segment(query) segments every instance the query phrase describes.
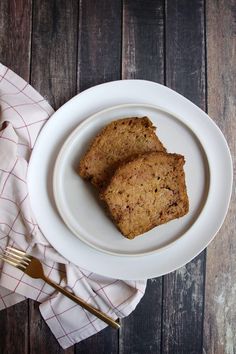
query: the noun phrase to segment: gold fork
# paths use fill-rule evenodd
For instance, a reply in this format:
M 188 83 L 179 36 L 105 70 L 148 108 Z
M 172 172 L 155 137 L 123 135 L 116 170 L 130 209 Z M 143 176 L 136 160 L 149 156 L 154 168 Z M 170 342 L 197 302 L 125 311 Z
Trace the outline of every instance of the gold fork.
M 40 278 L 67 297 L 69 298 L 94 315 L 109 325 L 118 330 L 120 327 L 119 323 L 118 323 L 104 313 L 87 303 L 82 299 L 76 296 L 59 285 L 55 283 L 45 276 L 42 266 L 39 260 L 32 256 L 28 255 L 24 252 L 19 250 L 12 247 L 7 246 L 2 257 L 0 255 L 0 259 L 17 268 L 21 270 L 26 274 L 31 277 L 36 279 Z

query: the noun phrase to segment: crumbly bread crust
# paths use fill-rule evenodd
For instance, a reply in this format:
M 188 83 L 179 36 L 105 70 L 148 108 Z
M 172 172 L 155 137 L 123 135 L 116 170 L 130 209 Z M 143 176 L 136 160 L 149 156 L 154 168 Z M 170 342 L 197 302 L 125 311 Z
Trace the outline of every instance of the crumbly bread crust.
M 112 122 L 102 129 L 92 142 L 89 149 L 81 160 L 79 166 L 79 173 L 82 178 L 90 180 L 97 188 L 101 189 L 105 187 L 119 165 L 125 161 L 128 161 L 141 154 L 156 151 L 167 151 L 158 138 L 155 132 L 155 128 L 148 117 L 136 118 L 138 117 L 132 117 L 130 118 L 120 119 Z
M 166 152 L 152 152 L 138 157 L 131 161 L 119 167 L 114 174 L 110 182 L 100 196 L 105 203 L 116 225 L 124 236 L 131 239 L 146 232 L 154 227 L 185 215 L 189 209 L 189 203 L 186 189 L 184 169 L 183 168 L 185 161 L 183 155 L 164 153 Z

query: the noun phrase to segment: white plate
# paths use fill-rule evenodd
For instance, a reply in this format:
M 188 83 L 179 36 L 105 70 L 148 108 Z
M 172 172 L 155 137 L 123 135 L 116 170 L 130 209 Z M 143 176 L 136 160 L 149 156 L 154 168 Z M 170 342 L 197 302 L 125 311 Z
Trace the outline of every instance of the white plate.
M 29 193 L 33 210 L 40 228 L 51 244 L 65 257 L 75 264 L 100 274 L 121 279 L 144 279 L 162 275 L 175 270 L 189 261 L 202 251 L 212 239 L 222 224 L 228 208 L 232 186 L 232 163 L 230 153 L 226 142 L 220 130 L 206 114 L 191 102 L 175 92 L 159 84 L 140 80 L 126 80 L 102 84 L 85 91 L 68 102 L 58 110 L 44 127 L 36 143 L 30 162 L 28 176 Z M 100 111 L 110 107 L 132 103 L 137 105 L 141 103 L 160 107 L 163 112 L 170 111 L 183 122 L 195 141 L 200 140 L 198 156 L 204 173 L 209 176 L 209 182 L 208 191 L 204 205 L 197 219 L 189 229 L 175 242 L 170 243 L 168 247 L 160 247 L 158 251 L 142 255 L 124 256 L 102 252 L 82 241 L 72 233 L 62 220 L 57 211 L 53 196 L 52 185 L 52 177 L 55 161 L 61 147 L 71 132 L 85 119 Z M 182 152 L 178 139 L 169 139 L 168 150 Z M 187 183 L 191 190 L 191 180 L 198 169 L 196 165 L 191 172 L 187 172 Z M 159 137 L 165 142 L 165 133 Z M 194 192 L 189 201 L 193 203 Z M 208 158 L 204 166 L 204 156 Z M 200 201 L 204 201 L 204 197 L 200 197 Z M 193 148 L 191 143 L 189 149 Z
M 199 140 L 192 130 L 187 117 L 178 117 L 158 107 L 142 104 L 129 104 L 109 108 L 97 113 L 80 124 L 68 138 L 62 147 L 56 162 L 54 174 L 54 196 L 57 207 L 64 221 L 71 230 L 75 234 L 83 241 L 95 248 L 110 254 L 132 256 L 143 255 L 154 252 L 173 243 L 192 227 L 203 208 L 208 192 L 209 168 L 204 150 Z M 184 217 L 153 229 L 141 237 L 137 237 L 131 241 L 123 237 L 106 214 L 95 190 L 89 183 L 83 181 L 78 175 L 78 164 L 83 154 L 88 147 L 91 140 L 104 126 L 113 120 L 132 116 L 149 116 L 158 130 L 158 135 L 168 151 L 183 154 L 186 160 L 185 170 L 187 187 L 190 203 L 190 212 Z

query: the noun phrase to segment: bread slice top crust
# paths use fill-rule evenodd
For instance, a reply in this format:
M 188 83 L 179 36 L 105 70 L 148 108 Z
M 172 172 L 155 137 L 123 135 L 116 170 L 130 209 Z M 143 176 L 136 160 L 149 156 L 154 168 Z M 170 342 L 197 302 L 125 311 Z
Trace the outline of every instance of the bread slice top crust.
M 87 152 L 81 160 L 79 166 L 79 173 L 82 178 L 90 180 L 92 184 L 99 188 L 100 190 L 105 187 L 117 168 L 121 162 L 126 161 L 144 153 L 156 151 L 166 151 L 165 147 L 162 144 L 155 133 L 155 128 L 148 117 L 137 118 L 137 117 L 121 119 L 112 122 L 102 129 L 102 131 L 93 140 Z
M 189 203 L 186 189 L 184 169 L 183 168 L 185 161 L 182 155 L 159 152 L 145 154 L 118 168 L 107 187 L 100 195 L 102 200 L 104 200 L 111 215 L 115 223 L 123 235 L 130 239 L 146 232 L 156 226 L 185 215 L 189 209 Z

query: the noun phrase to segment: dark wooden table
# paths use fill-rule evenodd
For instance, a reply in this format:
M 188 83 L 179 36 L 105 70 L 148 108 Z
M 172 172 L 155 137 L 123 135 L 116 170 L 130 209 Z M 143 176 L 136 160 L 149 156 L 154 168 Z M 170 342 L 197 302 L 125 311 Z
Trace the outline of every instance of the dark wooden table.
M 236 95 L 236 4 L 235 0 L 60 0 L 0 0 L 0 61 L 30 82 L 56 109 L 77 93 L 89 87 L 103 82 L 120 79 L 135 78 L 151 80 L 167 85 L 187 97 L 209 114 L 224 132 L 232 152 L 235 157 Z M 64 353 L 106 353 L 187 353 L 236 354 L 236 250 L 235 221 L 236 207 L 234 190 L 230 209 L 224 225 L 212 244 L 194 260 L 179 270 L 163 277 L 150 280 L 144 297 L 133 314 L 124 319 L 119 333 L 109 328 L 69 349 Z M 0 313 L 0 354 L 62 353 L 63 351 L 40 316 L 37 302 L 25 301 Z

